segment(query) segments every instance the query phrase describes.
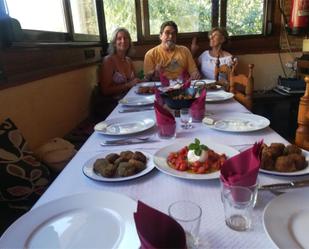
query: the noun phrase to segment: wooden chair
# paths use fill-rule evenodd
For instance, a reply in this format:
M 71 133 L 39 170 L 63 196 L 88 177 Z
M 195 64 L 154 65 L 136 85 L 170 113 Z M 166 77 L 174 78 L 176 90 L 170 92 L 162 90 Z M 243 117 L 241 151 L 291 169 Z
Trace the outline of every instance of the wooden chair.
M 298 116 L 297 120 L 298 122 L 298 127 L 296 131 L 295 142 L 296 145 L 306 150 L 309 150 L 309 75 L 308 75 L 304 78 L 306 85 L 306 89 L 303 97 L 301 97 L 299 105 Z
M 253 100 L 254 81 L 253 74 L 253 70 L 254 64 L 249 64 L 248 66 L 249 70 L 248 75 L 242 74 L 237 74 L 236 71 L 237 64 L 237 60 L 235 60 L 234 59 L 232 68 L 229 79 L 229 83 L 230 87 L 229 91 L 233 93 L 236 100 L 245 106 L 248 110 L 252 110 Z

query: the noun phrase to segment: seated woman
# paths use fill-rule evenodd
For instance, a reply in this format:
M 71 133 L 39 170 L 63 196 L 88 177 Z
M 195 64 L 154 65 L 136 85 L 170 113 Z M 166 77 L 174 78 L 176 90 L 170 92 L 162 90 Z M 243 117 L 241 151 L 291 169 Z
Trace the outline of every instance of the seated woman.
M 198 57 L 197 62 L 201 72 L 203 78 L 210 79 L 215 79 L 215 75 L 214 73 L 217 59 L 218 57 L 221 65 L 226 64 L 231 67 L 232 63 L 232 56 L 228 51 L 223 50 L 223 46 L 227 43 L 228 39 L 228 34 L 225 28 L 216 27 L 212 29 L 209 33 L 209 40 L 210 50 L 205 51 Z M 191 48 L 191 52 L 194 56 L 199 47 L 197 44 L 197 40 L 195 36 L 192 40 Z
M 108 55 L 104 57 L 102 66 L 101 70 L 100 81 L 99 86 L 102 97 L 109 101 L 111 103 L 105 103 L 100 107 L 105 109 L 102 111 L 105 117 L 114 109 L 120 99 L 126 94 L 129 89 L 141 81 L 141 80 L 136 77 L 132 61 L 128 56 L 132 45 L 131 37 L 127 29 L 123 28 L 118 28 L 114 31 L 108 50 Z

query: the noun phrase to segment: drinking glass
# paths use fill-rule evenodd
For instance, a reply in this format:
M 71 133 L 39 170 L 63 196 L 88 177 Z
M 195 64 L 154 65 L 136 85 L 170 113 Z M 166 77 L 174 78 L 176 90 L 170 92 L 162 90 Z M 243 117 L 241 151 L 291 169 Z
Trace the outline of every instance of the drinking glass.
M 191 123 L 192 123 L 192 118 L 191 114 L 189 110 L 189 108 L 184 108 L 180 109 L 180 119 L 182 124 L 181 127 L 185 129 L 188 129 L 193 127 Z
M 254 203 L 254 193 L 247 187 L 237 186 L 223 185 L 221 189 L 221 195 L 223 203 L 225 216 L 225 222 L 227 226 L 234 230 L 239 231 L 245 231 L 251 228 L 252 224 L 252 215 Z
M 185 200 L 181 200 L 173 203 L 169 206 L 168 210 L 169 216 L 176 220 L 183 228 L 185 232 L 186 236 L 186 240 L 187 246 L 188 249 L 193 249 L 198 248 L 199 244 L 199 232 L 202 213 L 202 211 L 201 207 L 197 204 L 193 202 Z

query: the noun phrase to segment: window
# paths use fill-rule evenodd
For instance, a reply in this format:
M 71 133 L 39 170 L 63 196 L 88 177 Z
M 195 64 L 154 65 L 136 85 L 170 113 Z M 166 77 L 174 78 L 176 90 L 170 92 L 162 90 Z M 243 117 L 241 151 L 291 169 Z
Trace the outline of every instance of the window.
M 147 0 L 141 1 L 125 0 L 119 1 L 109 0 L 105 0 L 104 4 L 105 20 L 108 39 L 113 30 L 118 26 L 126 27 L 130 32 L 134 41 L 139 41 L 156 40 L 159 33 L 160 26 L 164 21 L 173 20 L 177 23 L 179 31 L 179 38 L 184 37 L 188 34 L 208 32 L 212 27 L 219 26 L 226 27 L 231 36 L 258 35 L 263 35 L 267 33 L 264 29 L 264 25 L 267 8 L 266 7 L 272 0 L 253 0 L 249 1 L 237 0 L 176 0 L 172 1 L 162 0 Z
M 133 41 L 137 41 L 137 36 L 136 13 L 135 4 L 134 0 L 104 0 L 104 9 L 105 21 L 107 36 L 107 40 L 110 41 L 113 32 L 116 28 L 121 27 L 127 28 L 129 32 Z
M 159 34 L 160 27 L 163 22 L 167 20 L 172 20 L 176 22 L 180 33 L 204 32 L 208 31 L 211 27 L 211 0 L 190 0 L 192 1 L 184 0 L 173 1 L 157 0 L 149 0 L 148 4 L 150 35 Z
M 246 1 L 240 0 L 242 1 L 237 1 L 227 1 L 227 18 L 226 25 L 228 32 L 232 35 L 254 35 L 263 34 L 264 6 L 263 1 L 259 0 Z
M 29 0 L 25 1 L 15 0 L 5 0 L 9 16 L 19 21 L 24 34 L 23 41 L 42 41 L 47 42 L 56 41 L 60 42 L 77 41 L 99 41 L 99 36 L 98 21 L 96 9 L 96 0 L 43 0 Z

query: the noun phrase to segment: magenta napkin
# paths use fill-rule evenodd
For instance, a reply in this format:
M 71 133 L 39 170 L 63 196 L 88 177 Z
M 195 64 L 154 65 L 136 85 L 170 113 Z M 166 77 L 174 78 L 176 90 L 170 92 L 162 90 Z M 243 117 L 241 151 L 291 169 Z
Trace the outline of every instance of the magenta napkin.
M 159 89 L 155 88 L 154 92 L 155 90 L 155 99 L 159 104 L 163 106 L 164 104 L 164 100 L 161 96 L 162 93 Z
M 189 80 L 187 80 L 183 83 L 182 88 L 185 89 L 186 89 L 190 87 L 191 83 L 191 81 Z
M 221 177 L 220 175 L 221 181 L 225 184 L 235 186 L 251 186 L 255 184 L 257 179 L 258 171 L 259 173 L 261 153 L 263 141 L 254 144 L 254 146 L 225 161 L 221 168 Z
M 134 218 L 137 231 L 139 237 L 141 242 L 141 249 L 169 248 L 173 248 L 186 249 L 186 241 L 185 234 L 184 230 L 179 223 L 167 215 L 147 205 L 140 201 L 138 201 L 137 212 L 134 213 Z
M 159 131 L 159 133 L 163 136 L 170 136 L 174 134 L 175 134 L 176 126 L 176 124 L 174 116 L 166 109 L 156 101 L 155 100 L 154 105 L 155 111 L 157 124 Z
M 187 70 L 183 70 L 181 76 L 181 77 L 183 81 L 183 83 L 189 81 L 190 81 L 190 75 Z
M 192 118 L 195 121 L 200 121 L 204 118 L 205 110 L 205 105 L 206 93 L 207 93 L 205 88 L 203 88 L 203 89 L 200 96 L 191 104 L 190 111 Z
M 160 73 L 160 81 L 163 87 L 164 86 L 169 86 L 169 79 L 164 75 L 162 71 Z

